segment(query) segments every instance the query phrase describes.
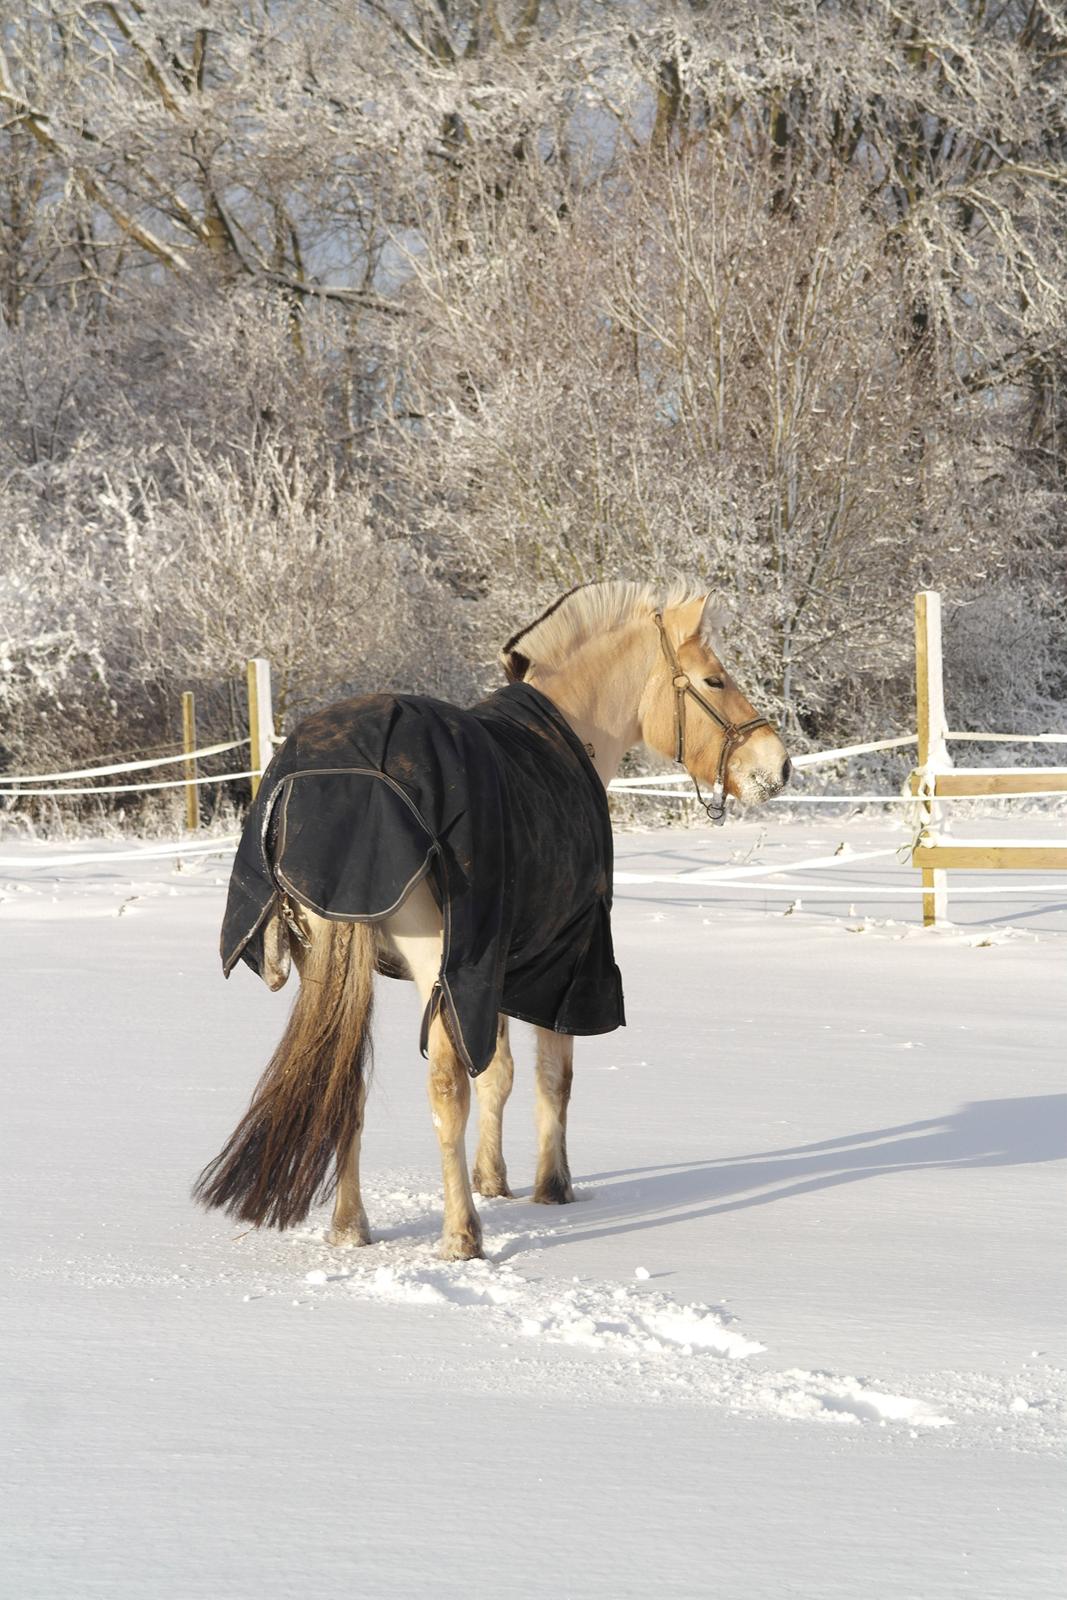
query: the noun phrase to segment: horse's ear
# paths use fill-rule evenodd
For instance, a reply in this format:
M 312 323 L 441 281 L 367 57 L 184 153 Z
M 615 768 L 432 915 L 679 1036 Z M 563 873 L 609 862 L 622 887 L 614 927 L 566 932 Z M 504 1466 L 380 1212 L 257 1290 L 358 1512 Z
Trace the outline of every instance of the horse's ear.
M 713 593 L 709 593 L 705 598 L 697 630 L 698 638 L 711 649 L 717 649 L 718 643 L 722 636 L 727 620 L 726 610 L 720 599 Z
M 505 648 L 500 654 L 500 660 L 507 678 L 509 682 L 518 682 L 523 680 L 530 666 L 530 659 L 519 651 L 514 649 Z

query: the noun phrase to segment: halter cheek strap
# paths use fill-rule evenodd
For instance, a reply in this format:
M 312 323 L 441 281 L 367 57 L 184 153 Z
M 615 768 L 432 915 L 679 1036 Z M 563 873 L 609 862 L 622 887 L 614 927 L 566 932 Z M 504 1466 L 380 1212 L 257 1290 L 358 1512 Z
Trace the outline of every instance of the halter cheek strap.
M 653 615 L 660 635 L 661 645 L 670 669 L 675 700 L 675 761 L 685 766 L 686 697 L 692 697 L 723 731 L 715 779 L 710 799 L 705 799 L 695 775 L 690 773 L 698 799 L 713 825 L 721 825 L 725 817 L 725 780 L 729 761 L 734 753 L 757 728 L 772 726 L 766 718 L 757 717 L 740 724 L 734 724 L 726 718 L 698 691 L 681 665 L 666 630 L 661 611 Z

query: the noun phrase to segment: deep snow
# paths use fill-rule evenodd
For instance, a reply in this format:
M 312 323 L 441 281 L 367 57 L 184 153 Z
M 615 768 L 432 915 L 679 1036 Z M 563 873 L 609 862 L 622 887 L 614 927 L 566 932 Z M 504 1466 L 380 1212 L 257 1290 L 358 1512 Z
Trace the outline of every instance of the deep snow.
M 621 837 L 615 927 L 631 1026 L 578 1047 L 570 1149 L 580 1201 L 559 1210 L 532 1206 L 533 1135 L 526 1030 L 514 1029 L 520 1066 L 505 1143 L 516 1201 L 481 1201 L 489 1262 L 447 1265 L 435 1258 L 440 1192 L 410 986 L 382 983 L 364 1168 L 374 1246 L 339 1254 L 322 1243 L 323 1214 L 286 1236 L 246 1233 L 189 1205 L 188 1184 L 232 1127 L 277 1036 L 290 994 L 270 996 L 245 969 L 224 985 L 215 956 L 226 864 L 207 860 L 179 873 L 159 860 L 34 869 L 45 847 L 4 845 L 26 865 L 0 870 L 2 1012 L 7 1022 L 3 1211 L 4 1592 L 23 1597 L 469 1596 L 704 1596 L 1043 1597 L 1061 1593 L 1064 1361 L 1061 1229 L 1065 1121 L 1063 1010 L 1067 901 L 1005 874 L 953 876 L 984 895 L 953 898 L 954 930 L 922 932 L 912 873 L 883 851 L 903 840 L 891 823 L 818 820 Z M 708 883 L 713 872 L 814 859 L 826 868 Z

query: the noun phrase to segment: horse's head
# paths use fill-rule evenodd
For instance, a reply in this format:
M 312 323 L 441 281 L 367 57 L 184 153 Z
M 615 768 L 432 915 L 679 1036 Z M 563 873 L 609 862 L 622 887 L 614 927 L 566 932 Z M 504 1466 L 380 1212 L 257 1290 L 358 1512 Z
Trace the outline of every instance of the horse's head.
M 761 803 L 779 792 L 791 776 L 791 763 L 776 730 L 756 711 L 722 663 L 713 640 L 713 609 L 710 598 L 685 602 L 654 615 L 660 646 L 638 710 L 643 741 L 655 751 L 681 762 L 698 783 L 714 790 L 709 816 L 721 811 L 721 793 L 731 794 L 747 805 Z

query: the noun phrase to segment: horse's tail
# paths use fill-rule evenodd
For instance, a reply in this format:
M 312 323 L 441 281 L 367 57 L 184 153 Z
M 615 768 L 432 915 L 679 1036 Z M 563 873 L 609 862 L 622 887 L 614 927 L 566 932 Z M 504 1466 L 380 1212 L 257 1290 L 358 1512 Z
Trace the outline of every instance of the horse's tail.
M 315 920 L 309 947 L 296 953 L 301 985 L 282 1038 L 255 1091 L 248 1110 L 220 1154 L 201 1172 L 192 1194 L 206 1207 L 220 1207 L 243 1221 L 283 1228 L 304 1219 L 315 1200 L 331 1194 L 337 1180 L 332 1158 L 342 1159 L 360 1124 L 370 1061 L 370 1028 L 375 958 L 374 932 L 367 924 Z

